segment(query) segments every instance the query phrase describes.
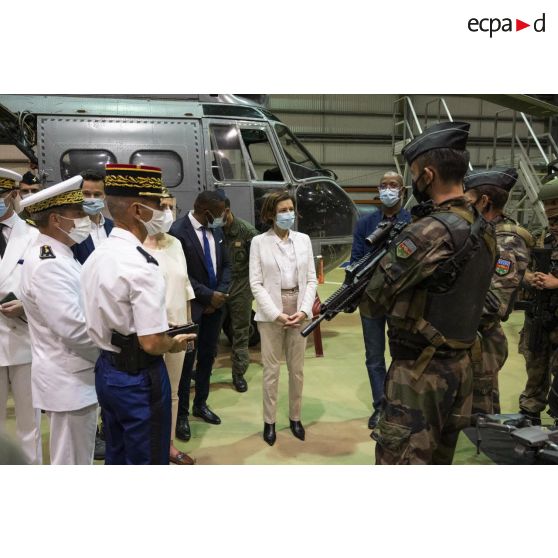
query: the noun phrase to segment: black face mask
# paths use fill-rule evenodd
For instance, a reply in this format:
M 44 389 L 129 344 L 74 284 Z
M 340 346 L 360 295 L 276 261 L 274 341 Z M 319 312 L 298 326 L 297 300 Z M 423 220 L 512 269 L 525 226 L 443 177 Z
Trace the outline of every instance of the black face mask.
M 431 198 L 426 194 L 426 190 L 430 187 L 428 185 L 422 193 L 418 187 L 418 183 L 426 171 L 424 169 L 419 175 L 416 180 L 412 180 L 412 191 L 413 195 L 418 203 L 422 203 L 427 202 Z

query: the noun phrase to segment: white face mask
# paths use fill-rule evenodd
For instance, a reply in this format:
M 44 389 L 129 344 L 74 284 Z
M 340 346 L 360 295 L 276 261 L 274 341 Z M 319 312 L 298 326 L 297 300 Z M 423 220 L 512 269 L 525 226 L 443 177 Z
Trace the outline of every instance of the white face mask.
M 68 233 L 59 227 L 57 228 L 63 232 L 69 237 L 77 244 L 79 244 L 89 237 L 91 230 L 91 220 L 87 217 L 79 218 L 75 219 L 67 218 L 61 215 L 59 215 L 62 219 L 71 220 L 74 222 L 74 226 Z
M 148 236 L 153 236 L 159 233 L 164 233 L 168 232 L 173 222 L 173 217 L 171 209 L 159 210 L 140 204 L 143 207 L 152 211 L 153 213 L 151 218 L 148 222 L 141 220 L 145 227 Z

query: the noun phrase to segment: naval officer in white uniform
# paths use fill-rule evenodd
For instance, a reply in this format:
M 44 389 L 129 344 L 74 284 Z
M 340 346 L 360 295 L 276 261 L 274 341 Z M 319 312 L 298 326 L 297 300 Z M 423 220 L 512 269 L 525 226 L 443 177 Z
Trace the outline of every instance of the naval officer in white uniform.
M 27 460 L 30 464 L 40 464 L 42 460 L 42 451 L 40 429 L 41 412 L 33 407 L 31 391 L 31 350 L 28 327 L 20 297 L 21 270 L 25 251 L 38 235 L 37 229 L 18 217 L 15 208 L 18 190 L 16 183 L 22 180 L 22 176 L 8 169 L 0 168 L 0 431 L 3 427 L 6 419 L 8 394 L 11 386 L 15 407 L 17 436 Z
M 81 265 L 75 259 L 70 247 L 84 240 L 90 233 L 90 220 L 82 208 L 83 197 L 80 187 L 83 178 L 76 176 L 59 184 L 52 186 L 24 199 L 21 206 L 27 208 L 39 228 L 40 235 L 26 253 L 23 266 L 21 295 L 29 324 L 33 354 L 32 365 L 33 404 L 36 408 L 45 410 L 50 420 L 50 452 L 51 464 L 92 464 L 97 420 L 97 400 L 94 378 L 94 364 L 98 355 L 97 349 L 87 334 L 80 292 Z

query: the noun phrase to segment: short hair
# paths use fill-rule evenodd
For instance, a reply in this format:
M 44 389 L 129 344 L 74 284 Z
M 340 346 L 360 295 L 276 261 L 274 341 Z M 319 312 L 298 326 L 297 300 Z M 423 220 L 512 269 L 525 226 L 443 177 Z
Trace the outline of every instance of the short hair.
M 275 218 L 277 206 L 281 201 L 291 200 L 294 206 L 296 207 L 296 203 L 294 198 L 290 192 L 286 190 L 279 190 L 271 193 L 265 196 L 260 213 L 260 219 L 262 223 L 272 225 Z
M 462 182 L 468 168 L 469 160 L 469 151 L 456 150 L 451 148 L 441 148 L 439 149 L 433 149 L 426 152 L 417 157 L 416 162 L 420 168 L 424 168 L 428 166 L 434 167 L 438 173 L 442 182 Z
M 82 204 L 70 204 L 68 205 L 60 206 L 51 208 L 38 212 L 31 214 L 31 218 L 39 228 L 44 228 L 48 227 L 50 215 L 56 213 L 65 213 L 66 210 L 71 210 L 82 209 Z
M 470 189 L 478 195 L 479 199 L 482 195 L 486 195 L 490 200 L 494 209 L 498 210 L 502 210 L 506 204 L 509 198 L 509 192 L 497 186 L 493 185 L 482 185 L 475 188 Z
M 203 210 L 216 207 L 218 205 L 224 202 L 223 196 L 216 191 L 211 191 L 207 190 L 200 193 L 195 200 L 194 205 L 194 210 Z
M 403 176 L 396 172 L 392 171 L 386 171 L 382 176 L 382 181 L 384 177 L 395 178 L 400 185 L 400 186 L 404 186 L 404 181 Z
M 88 169 L 80 173 L 83 179 L 83 181 L 89 181 L 96 182 L 103 181 L 104 183 L 105 177 L 105 173 L 96 170 Z

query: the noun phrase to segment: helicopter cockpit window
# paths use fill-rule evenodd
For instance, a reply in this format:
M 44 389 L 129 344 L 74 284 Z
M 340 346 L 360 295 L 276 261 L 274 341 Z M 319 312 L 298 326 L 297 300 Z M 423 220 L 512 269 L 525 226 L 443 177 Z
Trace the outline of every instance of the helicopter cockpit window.
M 176 152 L 168 150 L 141 150 L 133 153 L 130 159 L 130 164 L 161 167 L 162 171 L 162 176 L 163 184 L 168 188 L 173 188 L 179 185 L 183 179 L 183 170 L 182 159 Z
M 275 124 L 275 129 L 288 161 L 293 173 L 296 178 L 301 179 L 322 175 L 320 168 L 314 159 L 294 135 L 290 131 L 287 127 L 282 124 Z
M 280 182 L 285 181 L 281 172 L 269 141 L 267 133 L 263 129 L 249 128 L 242 128 L 241 131 L 242 138 L 249 154 L 255 174 L 255 180 L 259 181 Z
M 245 159 L 243 155 L 238 129 L 235 125 L 211 125 L 210 130 L 212 162 L 212 171 L 214 179 L 218 181 L 223 181 L 227 180 L 234 181 L 248 181 Z
M 111 163 L 116 163 L 117 160 L 113 153 L 107 150 L 85 149 L 70 149 L 63 153 L 60 160 L 60 170 L 62 179 L 65 180 L 80 173 L 86 169 L 97 170 L 104 174 L 105 165 Z

